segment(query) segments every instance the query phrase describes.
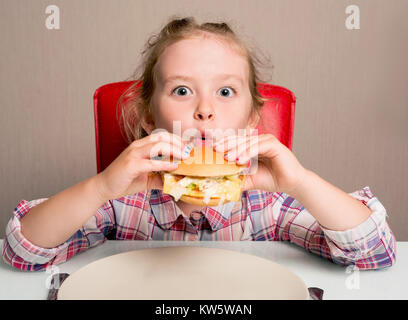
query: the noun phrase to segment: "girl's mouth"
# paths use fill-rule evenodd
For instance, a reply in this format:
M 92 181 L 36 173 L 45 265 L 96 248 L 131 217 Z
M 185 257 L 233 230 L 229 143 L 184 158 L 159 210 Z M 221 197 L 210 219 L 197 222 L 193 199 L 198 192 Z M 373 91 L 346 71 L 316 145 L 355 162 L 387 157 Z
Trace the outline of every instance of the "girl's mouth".
M 210 141 L 211 140 L 207 140 L 204 138 L 196 138 L 195 141 L 195 143 L 197 146 L 208 145 L 208 144 Z
M 205 145 L 206 146 L 210 145 L 212 143 L 212 139 L 208 136 L 206 136 L 204 132 L 201 132 L 201 136 L 196 137 L 195 142 L 196 145 L 199 146 Z

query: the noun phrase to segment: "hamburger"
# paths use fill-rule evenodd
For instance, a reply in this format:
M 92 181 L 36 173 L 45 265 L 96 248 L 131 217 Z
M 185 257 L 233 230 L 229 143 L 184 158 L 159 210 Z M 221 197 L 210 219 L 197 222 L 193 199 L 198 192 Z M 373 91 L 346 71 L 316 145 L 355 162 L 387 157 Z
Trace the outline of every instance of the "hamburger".
M 240 165 L 224 159 L 224 154 L 214 151 L 212 147 L 206 146 L 194 146 L 190 153 L 190 157 L 185 160 L 177 161 L 179 164 L 177 169 L 170 172 L 162 172 L 163 188 L 163 193 L 173 196 L 175 201 L 180 200 L 184 202 L 196 205 L 209 206 L 215 206 L 232 201 L 234 202 L 239 201 L 245 179 L 244 171 L 247 166 L 246 164 Z

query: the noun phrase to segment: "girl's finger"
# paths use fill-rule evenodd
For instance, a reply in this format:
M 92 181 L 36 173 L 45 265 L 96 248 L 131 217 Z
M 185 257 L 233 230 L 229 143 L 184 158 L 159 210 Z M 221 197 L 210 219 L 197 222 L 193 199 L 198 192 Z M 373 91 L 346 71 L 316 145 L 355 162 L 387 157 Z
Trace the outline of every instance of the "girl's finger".
M 167 132 L 163 132 L 164 137 L 163 142 L 168 142 L 177 146 L 181 148 L 182 152 L 182 158 L 184 159 L 188 157 L 192 149 L 192 145 L 190 141 L 185 141 L 179 136 L 172 133 L 167 134 Z M 157 141 L 155 140 L 160 141 L 160 137 L 159 139 L 152 138 L 151 140 L 154 142 Z
M 182 138 L 178 135 L 165 131 L 161 131 L 163 132 L 160 132 L 153 134 L 150 135 L 150 141 L 152 142 L 165 141 L 174 143 L 183 146 L 185 143 Z
M 250 142 L 245 150 L 235 155 L 238 164 L 242 164 L 246 163 L 255 157 L 260 156 L 270 158 L 270 159 L 277 155 L 279 146 L 275 139 L 267 136 L 263 136 L 258 139 L 259 140 L 255 139 Z
M 185 143 L 180 136 L 177 135 L 166 131 L 160 131 L 162 132 L 157 132 L 141 139 L 137 140 L 133 142 L 134 146 L 140 148 L 145 146 L 149 144 L 160 142 L 165 142 L 174 144 L 180 146 L 181 148 L 185 147 Z
M 173 144 L 166 142 L 157 142 L 145 146 L 137 151 L 141 152 L 138 154 L 144 159 L 156 160 L 160 160 L 173 158 L 174 160 L 185 159 L 189 156 L 183 153 L 183 149 L 178 145 Z
M 158 160 L 142 159 L 137 162 L 139 172 L 143 172 L 164 171 L 170 171 L 174 170 L 178 167 L 178 163 L 177 162 L 173 162 L 162 160 Z
M 148 160 L 148 165 L 149 165 L 151 170 L 148 171 L 168 171 L 175 170 L 178 166 L 178 162 L 173 162 L 162 160 Z
M 245 152 L 250 149 L 252 154 L 256 155 L 258 148 L 258 144 L 268 140 L 273 139 L 273 135 L 253 135 L 255 136 L 250 136 L 245 140 L 239 141 L 241 140 L 236 140 L 236 145 L 229 149 L 225 157 L 230 161 L 235 161 L 239 164 L 243 164 L 250 160 L 248 157 L 242 158 Z
M 231 140 L 234 140 L 238 138 L 244 138 L 248 136 L 246 135 L 229 135 L 227 136 L 222 136 L 224 137 L 217 139 L 219 140 L 214 141 L 214 145 L 221 145 L 226 143 Z
M 258 142 L 258 138 L 256 137 L 249 137 L 245 140 L 237 140 L 236 144 L 229 148 L 225 154 L 225 158 L 229 161 L 236 162 L 238 162 L 239 158 L 239 155 L 246 151 L 249 148 L 254 148 Z
M 225 146 L 220 145 L 215 147 L 215 151 L 222 152 L 226 153 L 224 155 L 227 160 L 235 162 L 238 154 L 242 153 L 242 151 L 246 149 L 249 144 L 253 139 L 257 139 L 257 136 L 237 136 L 229 138 L 229 143 Z
M 214 137 L 215 140 L 213 142 L 214 145 L 220 144 L 224 144 L 226 141 L 237 138 L 242 137 L 246 138 L 247 137 L 257 135 L 258 130 L 257 129 L 249 128 L 245 128 L 245 130 L 242 129 L 238 129 L 238 134 L 233 134 L 235 133 L 230 134 L 227 131 L 220 134 L 215 134 Z
M 224 152 L 229 150 L 233 148 L 239 144 L 241 144 L 248 140 L 251 137 L 249 136 L 231 136 L 229 137 L 228 137 L 219 141 L 219 142 L 214 145 L 214 149 L 219 152 Z

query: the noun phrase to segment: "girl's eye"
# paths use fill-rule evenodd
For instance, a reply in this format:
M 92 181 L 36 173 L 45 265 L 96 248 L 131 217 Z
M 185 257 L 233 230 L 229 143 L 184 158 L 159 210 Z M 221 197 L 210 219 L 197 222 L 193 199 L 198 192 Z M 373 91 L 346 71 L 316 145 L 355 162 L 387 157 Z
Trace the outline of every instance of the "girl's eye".
M 236 92 L 233 88 L 229 87 L 224 87 L 220 89 L 219 92 L 222 96 L 227 97 L 233 96 Z
M 176 93 L 178 95 L 183 96 L 187 95 L 188 91 L 190 91 L 187 87 L 183 86 L 180 86 L 173 90 L 173 93 Z
M 221 96 L 228 97 L 232 96 L 237 92 L 232 87 L 223 87 L 218 91 Z M 189 92 L 191 93 L 190 89 L 184 86 L 180 86 L 173 90 L 173 94 L 174 93 L 179 96 L 185 96 L 189 94 Z

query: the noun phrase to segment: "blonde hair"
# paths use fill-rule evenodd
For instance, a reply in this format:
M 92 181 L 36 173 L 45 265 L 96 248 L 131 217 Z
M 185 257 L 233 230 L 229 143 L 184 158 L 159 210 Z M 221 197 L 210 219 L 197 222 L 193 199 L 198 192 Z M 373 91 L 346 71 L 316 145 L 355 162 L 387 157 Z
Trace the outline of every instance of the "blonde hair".
M 130 143 L 135 140 L 142 138 L 148 135 L 142 127 L 142 118 L 147 115 L 151 115 L 151 101 L 155 88 L 156 75 L 155 66 L 160 56 L 168 46 L 178 41 L 196 36 L 201 35 L 205 32 L 213 34 L 221 37 L 235 47 L 246 57 L 249 68 L 249 87 L 252 98 L 251 115 L 255 114 L 258 119 L 260 118 L 261 110 L 265 100 L 259 93 L 257 89 L 257 83 L 262 82 L 256 65 L 261 63 L 260 58 L 245 45 L 225 22 L 216 23 L 208 22 L 198 25 L 193 17 L 188 17 L 184 18 L 174 18 L 164 26 L 160 32 L 151 36 L 148 40 L 142 53 L 143 59 L 142 63 L 134 73 L 133 79 L 142 81 L 136 81 L 123 93 L 118 102 L 117 112 L 119 111 L 120 115 L 117 114 L 121 130 L 124 129 L 127 141 Z M 139 69 L 142 69 L 141 76 L 137 75 Z

